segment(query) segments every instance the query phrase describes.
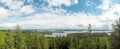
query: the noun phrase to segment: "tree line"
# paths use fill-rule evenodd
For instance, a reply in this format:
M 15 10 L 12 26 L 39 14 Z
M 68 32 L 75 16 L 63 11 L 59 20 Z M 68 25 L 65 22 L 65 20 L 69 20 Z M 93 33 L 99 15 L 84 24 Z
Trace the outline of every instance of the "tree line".
M 45 36 L 44 32 L 35 31 L 27 33 L 25 33 L 21 30 L 20 26 L 17 26 L 15 30 L 14 31 L 9 29 L 10 30 L 4 31 L 0 31 L 0 49 L 120 49 L 119 45 L 120 47 L 120 19 L 115 21 L 117 22 L 114 24 L 113 25 L 113 32 L 111 32 L 111 35 L 107 36 L 95 36 L 95 35 L 90 32 L 92 32 L 91 25 L 88 26 L 88 33 L 84 36 L 81 37 L 77 36 L 70 36 L 72 35 L 57 37 L 45 37 Z

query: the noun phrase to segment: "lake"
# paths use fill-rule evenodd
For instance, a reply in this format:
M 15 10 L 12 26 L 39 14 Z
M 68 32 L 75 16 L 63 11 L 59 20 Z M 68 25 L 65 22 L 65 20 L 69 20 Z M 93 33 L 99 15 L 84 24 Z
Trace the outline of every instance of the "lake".
M 63 32 L 59 31 L 61 32 L 53 32 L 52 35 L 45 35 L 46 37 L 50 37 L 63 36 L 67 36 L 68 34 L 75 33 L 85 33 L 89 31 L 61 31 Z M 92 33 L 108 33 L 106 34 L 110 35 L 110 32 L 112 31 L 92 31 Z

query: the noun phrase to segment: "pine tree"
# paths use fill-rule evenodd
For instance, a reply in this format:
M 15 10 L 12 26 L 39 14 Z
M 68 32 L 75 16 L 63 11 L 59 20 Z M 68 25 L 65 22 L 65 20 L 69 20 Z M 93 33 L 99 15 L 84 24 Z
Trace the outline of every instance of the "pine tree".
M 79 41 L 85 43 L 83 44 L 83 46 L 84 44 L 83 49 L 97 49 L 97 43 L 96 38 L 93 34 L 92 31 L 92 27 L 90 23 L 88 26 L 88 32 L 86 36 L 85 35 L 85 39 L 84 37 L 82 41 Z
M 16 27 L 15 34 L 14 39 L 15 37 L 15 41 L 14 45 L 15 43 L 15 48 L 18 49 L 26 49 L 26 41 L 25 43 L 26 39 L 25 33 L 23 33 L 20 26 L 18 24 Z
M 5 46 L 7 47 L 4 48 L 9 49 L 15 49 L 14 46 L 14 33 L 9 29 L 6 34 L 5 42 L 6 42 Z
M 49 45 L 48 40 L 43 34 L 41 37 L 41 41 L 42 49 L 49 49 Z

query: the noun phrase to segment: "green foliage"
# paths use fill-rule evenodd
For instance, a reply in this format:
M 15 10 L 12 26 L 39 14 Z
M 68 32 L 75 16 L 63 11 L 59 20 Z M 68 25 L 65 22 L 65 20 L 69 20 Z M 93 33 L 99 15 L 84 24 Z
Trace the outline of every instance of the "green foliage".
M 26 42 L 26 37 L 24 33 L 15 33 L 14 39 L 15 39 L 14 43 L 15 41 L 14 45 L 15 43 L 15 48 L 18 49 L 25 49 L 26 48 L 26 44 L 25 40 Z
M 73 36 L 75 37 L 70 36 L 62 37 L 54 37 L 48 38 L 44 36 L 45 35 L 39 32 L 27 33 L 18 33 L 11 31 L 8 32 L 1 32 L 0 35 L 0 45 L 1 45 L 0 49 L 110 49 L 111 47 L 108 37 L 100 37 L 92 36 L 88 36 L 89 34 L 86 36 L 82 38 L 77 37 Z
M 11 30 L 9 30 L 6 34 L 5 43 L 6 41 L 5 48 L 8 49 L 15 49 L 14 44 L 14 39 L 15 41 L 14 36 L 14 32 L 13 34 Z
M 14 41 L 15 47 L 17 49 L 26 49 L 26 41 L 25 43 L 26 39 L 25 33 L 23 33 L 20 27 L 20 26 L 17 25 L 16 28 L 14 35 L 15 33 L 14 37 Z
M 99 46 L 100 44 L 100 49 L 106 49 L 104 48 L 109 49 L 110 49 L 111 46 L 110 43 L 109 39 L 106 37 L 102 37 L 98 40 L 101 40 L 98 42 L 100 42 Z
M 4 32 L 0 32 L 0 49 L 3 49 L 5 45 L 5 40 L 6 34 Z
M 89 23 L 88 31 L 87 35 L 82 37 L 81 35 L 81 37 L 77 36 L 70 36 L 72 35 L 67 36 L 63 37 L 65 36 L 57 37 L 46 37 L 44 36 L 44 32 L 40 32 L 36 31 L 28 33 L 24 33 L 19 26 L 17 26 L 15 31 L 10 30 L 2 32 L 0 32 L 0 49 L 111 49 L 111 43 L 108 36 L 104 37 L 95 36 L 92 34 L 92 30 L 91 27 L 92 27 Z
M 43 36 L 43 34 L 39 33 L 29 33 L 25 36 L 27 36 L 27 42 L 26 40 L 27 45 L 26 43 L 28 49 L 48 49 L 49 47 L 48 39 Z
M 120 47 L 119 48 L 120 44 L 120 17 L 117 21 L 116 19 L 116 23 L 112 25 L 113 27 L 113 32 L 111 34 L 111 38 L 110 36 L 111 42 L 112 49 L 119 49 Z

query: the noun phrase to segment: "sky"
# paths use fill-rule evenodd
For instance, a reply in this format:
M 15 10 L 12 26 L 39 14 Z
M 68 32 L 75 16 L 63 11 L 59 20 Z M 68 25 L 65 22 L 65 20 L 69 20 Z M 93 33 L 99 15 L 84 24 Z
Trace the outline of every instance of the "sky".
M 89 23 L 90 24 L 92 25 L 92 29 L 100 29 L 107 30 L 112 29 L 111 23 L 112 24 L 114 24 L 116 19 L 117 20 L 120 16 L 120 1 L 118 0 L 0 0 L 0 29 L 16 28 L 14 27 L 17 25 L 21 26 L 22 29 L 87 29 Z

